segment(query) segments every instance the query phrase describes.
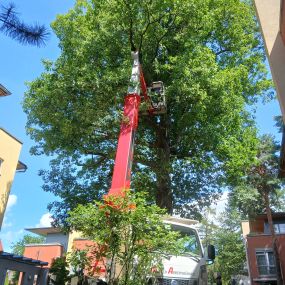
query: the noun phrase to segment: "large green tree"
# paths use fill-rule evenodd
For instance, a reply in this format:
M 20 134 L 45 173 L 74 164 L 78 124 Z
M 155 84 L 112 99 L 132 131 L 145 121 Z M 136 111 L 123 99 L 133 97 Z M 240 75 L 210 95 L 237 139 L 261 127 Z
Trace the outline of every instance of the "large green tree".
M 65 15 L 58 16 L 52 27 L 59 39 L 61 54 L 55 62 L 44 61 L 45 71 L 30 84 L 24 100 L 24 109 L 28 116 L 27 131 L 38 144 L 31 151 L 37 155 L 44 154 L 53 156 L 50 169 L 40 173 L 44 180 L 44 190 L 53 193 L 61 199 L 49 205 L 58 224 L 65 220 L 68 210 L 72 209 L 79 203 L 84 203 L 103 197 L 110 185 L 119 127 L 120 112 L 126 92 L 132 64 L 130 54 L 131 49 L 138 49 L 147 84 L 160 79 L 166 85 L 167 114 L 159 116 L 140 116 L 139 128 L 137 134 L 133 170 L 132 189 L 149 191 L 157 204 L 171 212 L 175 210 L 182 216 L 195 216 L 203 206 L 207 205 L 217 196 L 222 185 L 235 183 L 255 156 L 256 134 L 252 116 L 247 111 L 258 99 L 267 97 L 270 83 L 266 78 L 266 69 L 263 63 L 264 55 L 252 5 L 248 1 L 234 0 L 119 0 L 78 0 L 73 8 Z
M 231 277 L 243 273 L 244 267 L 246 260 L 246 256 L 244 244 L 241 236 L 241 232 L 235 232 L 228 230 L 220 229 L 217 233 L 215 243 L 216 241 L 216 248 L 218 252 L 217 254 L 217 258 L 215 266 L 215 270 L 222 273 L 222 278 L 225 284 L 229 284 Z
M 245 175 L 237 187 L 234 187 L 229 196 L 229 204 L 231 211 L 238 210 L 241 214 L 242 219 L 254 218 L 257 214 L 261 214 L 265 212 L 278 211 L 284 211 L 285 192 L 283 180 L 278 178 L 279 168 L 279 155 L 280 147 L 272 135 L 264 135 L 259 138 L 258 149 L 254 164 L 247 170 Z
M 203 214 L 203 218 L 201 222 L 201 228 L 200 230 L 201 236 L 204 236 L 203 241 L 203 245 L 214 244 L 216 249 L 217 255 L 214 263 L 208 267 L 208 275 L 209 281 L 216 283 L 215 280 L 218 272 L 221 276 L 224 284 L 229 284 L 232 277 L 243 273 L 244 267 L 246 260 L 246 251 L 242 237 L 241 228 L 241 214 L 233 208 L 227 203 L 224 211 L 219 214 L 212 208 L 208 208 Z
M 19 240 L 11 245 L 12 251 L 15 254 L 19 255 L 23 255 L 25 248 L 26 245 L 29 244 L 40 244 L 44 243 L 45 238 L 40 236 L 36 236 L 28 234 L 26 234 Z
M 275 232 L 272 216 L 272 210 L 277 210 L 284 209 L 284 182 L 278 178 L 279 168 L 279 147 L 272 136 L 268 135 L 263 135 L 260 139 L 255 163 L 247 172 L 243 182 L 240 186 L 235 188 L 231 194 L 230 201 L 231 207 L 239 209 L 243 212 L 243 214 L 253 218 L 255 214 L 266 213 L 270 231 L 272 238 L 272 248 L 275 256 L 277 276 L 277 285 L 283 284 L 281 269 L 281 265 L 279 256 L 278 243 Z

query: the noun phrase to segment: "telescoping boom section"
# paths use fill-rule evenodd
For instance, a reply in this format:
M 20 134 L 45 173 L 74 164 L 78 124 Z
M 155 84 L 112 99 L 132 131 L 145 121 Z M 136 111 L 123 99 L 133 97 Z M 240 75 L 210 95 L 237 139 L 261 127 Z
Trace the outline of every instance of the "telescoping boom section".
M 124 191 L 130 188 L 131 176 L 131 172 L 133 157 L 135 138 L 135 134 L 138 126 L 139 112 L 141 100 L 142 98 L 145 102 L 147 107 L 147 114 L 152 115 L 161 114 L 166 112 L 166 107 L 164 94 L 164 90 L 162 82 L 154 82 L 149 89 L 147 88 L 139 61 L 139 57 L 138 52 L 132 52 L 133 63 L 132 72 L 127 94 L 125 97 L 124 103 L 123 118 L 121 123 L 117 149 L 111 187 L 109 191 L 108 196 L 112 195 L 117 196 L 124 196 Z M 151 94 L 159 101 L 153 102 Z

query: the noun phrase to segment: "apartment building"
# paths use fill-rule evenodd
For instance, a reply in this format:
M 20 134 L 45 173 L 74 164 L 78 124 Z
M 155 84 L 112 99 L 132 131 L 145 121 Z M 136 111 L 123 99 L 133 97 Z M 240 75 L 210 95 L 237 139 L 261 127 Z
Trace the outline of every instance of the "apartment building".
M 246 246 L 247 259 L 250 277 L 252 285 L 269 284 L 276 284 L 277 277 L 276 272 L 276 263 L 273 251 L 272 242 L 272 237 L 270 233 L 269 226 L 266 213 L 261 215 L 257 215 L 256 218 L 249 221 L 243 221 L 242 226 L 243 234 Z M 272 214 L 275 231 L 276 235 L 278 252 L 279 254 L 281 269 L 284 277 L 285 269 L 285 212 Z
M 4 129 L 0 127 L 0 230 L 2 225 L 5 212 L 12 184 L 14 177 L 16 171 L 24 171 L 28 168 L 25 164 L 19 161 L 19 157 L 22 146 L 22 142 L 14 136 Z M 0 97 L 4 97 L 12 94 L 4 87 L 4 86 L 0 84 Z
M 257 17 L 259 22 L 265 45 L 267 56 L 276 90 L 283 118 L 283 122 L 285 122 L 285 0 L 254 0 Z M 280 156 L 280 167 L 279 176 L 285 178 L 285 129 L 283 129 L 283 134 L 281 151 Z
M 26 165 L 19 161 L 19 157 L 22 146 L 22 142 L 20 141 L 4 129 L 0 127 L 0 230 L 2 225 L 2 224 L 10 192 L 15 173 L 15 172 L 20 171 L 26 171 Z

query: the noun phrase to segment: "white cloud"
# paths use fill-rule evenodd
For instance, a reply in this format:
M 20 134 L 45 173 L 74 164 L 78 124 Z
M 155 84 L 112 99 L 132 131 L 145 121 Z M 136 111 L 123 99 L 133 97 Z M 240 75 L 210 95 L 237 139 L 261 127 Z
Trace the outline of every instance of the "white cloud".
M 45 213 L 40 219 L 39 225 L 38 223 L 36 226 L 37 227 L 50 227 L 51 225 L 51 223 L 53 220 L 51 217 L 50 213 Z
M 7 228 L 12 227 L 13 223 L 9 221 L 7 221 L 7 216 L 4 216 L 2 227 L 2 229 L 6 229 Z
M 13 225 L 6 220 L 3 224 L 3 229 L 0 234 L 0 238 L 3 242 L 4 250 L 8 252 L 11 252 L 11 248 L 12 244 L 20 240 L 26 232 L 22 229 L 15 231 L 11 230 Z M 51 226 L 52 219 L 50 213 L 46 213 L 41 216 L 39 223 L 34 227 L 47 227 Z M 10 200 L 10 208 L 14 205 L 16 204 L 17 198 L 15 195 L 11 195 L 12 197 Z M 10 227 L 9 228 L 9 229 L 6 228 Z M 4 229 L 5 226 L 5 231 Z
M 14 194 L 10 194 L 12 195 L 9 195 L 8 201 L 6 209 L 6 211 L 9 211 L 15 204 L 16 206 L 17 200 L 17 196 Z
M 8 228 L 13 226 L 12 222 L 8 219 L 10 219 L 11 213 L 9 213 L 14 205 L 16 205 L 17 201 L 17 196 L 14 194 L 9 195 L 9 196 L 6 209 L 3 222 L 2 225 L 2 229 Z

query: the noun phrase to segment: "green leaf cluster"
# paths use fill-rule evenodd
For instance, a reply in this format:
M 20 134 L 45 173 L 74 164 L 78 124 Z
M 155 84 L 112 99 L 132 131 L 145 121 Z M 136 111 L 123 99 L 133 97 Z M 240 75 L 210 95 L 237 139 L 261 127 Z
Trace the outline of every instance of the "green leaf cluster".
M 11 248 L 13 253 L 19 255 L 23 255 L 25 247 L 28 244 L 40 244 L 44 243 L 45 239 L 44 237 L 40 236 L 35 236 L 28 234 L 26 234 L 18 241 L 14 243 L 12 243 Z
M 53 285 L 60 285 L 64 284 L 70 279 L 69 276 L 69 271 L 67 270 L 68 266 L 68 264 L 65 257 L 58 257 L 53 260 L 50 266 L 49 272 L 51 275 L 49 282 Z
M 231 279 L 231 277 L 242 273 L 246 262 L 246 256 L 245 247 L 243 242 L 242 237 L 240 232 L 235 232 L 225 231 L 219 230 L 216 236 L 216 241 L 215 245 L 217 249 L 217 257 L 215 261 L 215 272 L 221 272 L 224 283 L 227 284 Z
M 253 165 L 249 168 L 240 184 L 234 188 L 230 195 L 230 201 L 229 206 L 233 209 L 231 210 L 237 209 L 242 213 L 242 217 L 246 219 L 265 212 L 266 210 L 266 206 L 267 196 L 270 205 L 267 205 L 274 211 L 280 211 L 284 210 L 284 200 L 285 196 L 284 187 L 284 181 L 278 177 L 279 171 L 279 144 L 277 143 L 272 135 L 264 135 L 260 137 L 258 145 L 258 151 Z
M 70 272 L 69 277 L 77 277 L 78 279 L 78 283 L 81 284 L 83 283 L 85 270 L 86 268 L 87 270 L 90 265 L 90 258 L 88 255 L 88 249 L 82 250 L 77 249 L 73 249 L 67 256 L 67 261 L 69 266 Z
M 233 210 L 227 209 L 220 214 L 217 214 L 214 209 L 208 208 L 208 210 L 204 212 L 204 216 L 201 223 L 202 224 L 201 231 L 204 235 L 203 242 L 205 246 L 208 244 L 214 244 L 216 249 L 216 258 L 214 263 L 208 267 L 208 278 L 211 283 L 215 282 L 217 272 L 221 274 L 222 279 L 224 284 L 229 284 L 232 277 L 241 274 L 245 274 L 244 269 L 246 261 L 246 251 L 241 231 L 241 216 L 239 212 Z

